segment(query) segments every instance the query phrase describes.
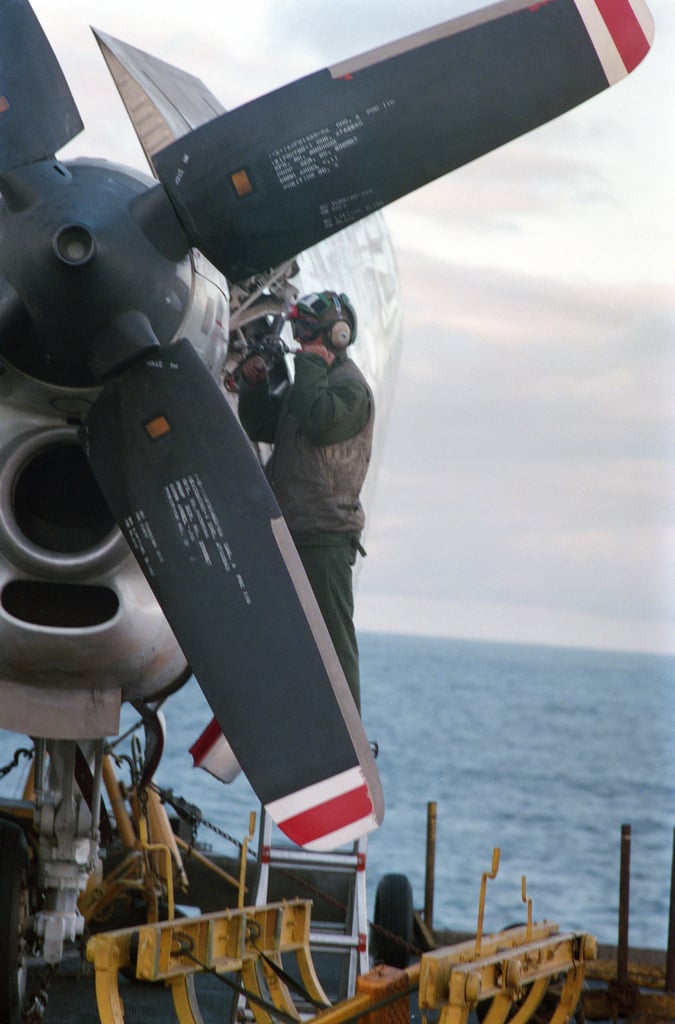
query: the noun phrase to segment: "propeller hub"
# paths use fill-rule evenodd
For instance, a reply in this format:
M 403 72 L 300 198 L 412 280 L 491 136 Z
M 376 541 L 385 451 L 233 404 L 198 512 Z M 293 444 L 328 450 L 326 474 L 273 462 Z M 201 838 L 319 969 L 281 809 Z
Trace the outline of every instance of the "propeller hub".
M 53 248 L 58 258 L 64 263 L 70 266 L 81 266 L 89 262 L 93 257 L 96 251 L 96 244 L 95 239 L 90 230 L 82 224 L 66 224 L 55 233 L 53 240 Z
M 6 318 L 0 317 L 0 352 L 11 365 L 34 378 L 63 387 L 90 387 L 144 350 L 149 335 L 155 344 L 168 345 L 174 340 L 189 306 L 192 282 L 189 248 L 163 190 L 146 176 L 97 160 L 79 160 L 67 165 L 49 159 L 0 177 L 0 291 L 5 293 Z M 144 325 L 143 336 L 130 338 L 118 327 L 132 316 Z

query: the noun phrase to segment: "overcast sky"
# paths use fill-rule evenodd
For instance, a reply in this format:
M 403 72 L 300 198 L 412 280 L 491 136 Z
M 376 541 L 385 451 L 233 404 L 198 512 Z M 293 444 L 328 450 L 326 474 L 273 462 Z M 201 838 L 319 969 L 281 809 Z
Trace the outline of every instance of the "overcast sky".
M 675 190 L 675 17 L 670 0 L 650 0 L 657 27 L 654 50 L 629 78 L 565 117 L 396 203 L 385 212 L 400 263 L 405 319 L 404 354 L 377 494 L 370 510 L 368 548 L 357 595 L 357 620 L 362 629 L 675 652 L 675 236 L 673 225 Z M 244 5 L 196 0 L 185 6 L 150 0 L 70 0 L 67 7 L 39 0 L 33 3 L 68 77 L 87 129 L 63 155 L 98 155 L 145 168 L 144 160 L 87 25 L 91 24 L 200 76 L 228 108 L 321 67 L 481 5 L 453 0 L 420 0 L 406 10 L 383 0 L 264 0 Z

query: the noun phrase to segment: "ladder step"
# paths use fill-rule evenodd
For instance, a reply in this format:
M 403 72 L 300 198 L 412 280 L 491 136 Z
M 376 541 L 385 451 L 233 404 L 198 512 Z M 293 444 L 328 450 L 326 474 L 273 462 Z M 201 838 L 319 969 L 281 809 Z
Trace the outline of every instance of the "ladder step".
M 310 948 L 353 949 L 360 949 L 362 942 L 361 937 L 335 932 L 318 932 L 310 931 L 309 940 L 310 944 Z
M 305 850 L 281 847 L 265 847 L 263 851 L 263 861 L 271 865 L 282 864 L 328 871 L 356 871 L 364 869 L 365 865 L 361 854 L 351 852 L 342 854 L 334 853 L 323 853 Z

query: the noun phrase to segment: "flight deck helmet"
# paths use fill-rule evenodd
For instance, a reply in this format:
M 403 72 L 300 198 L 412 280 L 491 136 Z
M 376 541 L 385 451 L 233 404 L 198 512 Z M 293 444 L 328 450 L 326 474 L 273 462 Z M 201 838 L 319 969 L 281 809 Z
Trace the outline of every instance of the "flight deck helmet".
M 320 336 L 329 347 L 338 350 L 345 349 L 355 341 L 357 330 L 357 319 L 355 311 L 347 295 L 330 291 L 317 292 L 302 297 L 291 309 L 289 314 L 294 338 L 301 343 L 307 343 Z

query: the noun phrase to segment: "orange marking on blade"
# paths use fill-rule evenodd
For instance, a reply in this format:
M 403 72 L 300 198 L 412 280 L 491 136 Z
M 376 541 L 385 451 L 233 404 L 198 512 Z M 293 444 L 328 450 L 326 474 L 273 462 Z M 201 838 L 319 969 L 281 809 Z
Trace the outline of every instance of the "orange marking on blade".
M 243 197 L 249 194 L 253 191 L 253 187 L 246 171 L 242 169 L 242 170 L 232 173 L 230 177 L 238 196 Z
M 154 440 L 165 435 L 170 432 L 171 428 L 169 423 L 165 416 L 161 415 L 156 417 L 152 420 L 145 424 L 145 428 L 150 438 Z

